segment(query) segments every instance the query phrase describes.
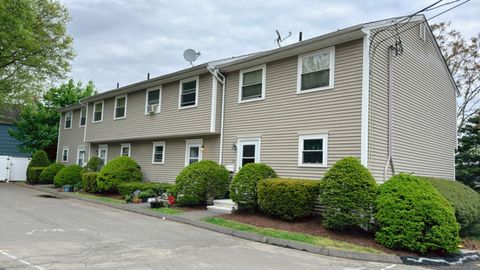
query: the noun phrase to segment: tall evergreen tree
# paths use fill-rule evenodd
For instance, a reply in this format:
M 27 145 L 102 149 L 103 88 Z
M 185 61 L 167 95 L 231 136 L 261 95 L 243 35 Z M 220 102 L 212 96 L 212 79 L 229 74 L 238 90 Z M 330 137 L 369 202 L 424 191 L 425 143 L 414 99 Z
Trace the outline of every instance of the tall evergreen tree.
M 456 179 L 470 186 L 480 192 L 480 110 L 478 110 L 475 115 L 468 120 L 465 126 L 460 129 L 460 134 L 458 150 L 456 157 Z

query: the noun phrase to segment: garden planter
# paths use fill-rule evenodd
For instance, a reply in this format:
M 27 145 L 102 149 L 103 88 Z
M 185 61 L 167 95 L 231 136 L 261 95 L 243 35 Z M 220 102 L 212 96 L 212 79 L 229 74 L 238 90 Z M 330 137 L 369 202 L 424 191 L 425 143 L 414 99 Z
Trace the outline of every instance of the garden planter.
M 175 204 L 175 196 L 171 195 L 168 196 L 168 201 L 169 205 L 171 205 Z
M 153 201 L 155 202 L 150 202 L 151 209 L 152 208 L 160 208 L 162 206 L 162 202 L 158 201 Z

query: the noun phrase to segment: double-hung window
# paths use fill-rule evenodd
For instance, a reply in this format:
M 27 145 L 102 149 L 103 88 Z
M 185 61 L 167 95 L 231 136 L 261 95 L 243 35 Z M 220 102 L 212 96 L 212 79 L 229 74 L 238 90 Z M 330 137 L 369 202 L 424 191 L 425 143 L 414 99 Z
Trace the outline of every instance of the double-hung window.
M 80 111 L 80 115 L 79 126 L 81 127 L 85 126 L 86 122 L 86 108 L 82 108 Z
M 85 164 L 85 160 L 86 154 L 85 146 L 80 146 L 78 147 L 77 156 L 77 165 L 82 166 L 82 168 Z
M 161 109 L 160 107 L 161 103 L 161 87 L 160 89 L 156 88 L 157 89 L 153 89 L 147 90 L 146 99 L 145 113 L 147 114 L 152 113 L 159 113 Z
M 72 128 L 72 113 L 73 112 L 69 111 L 65 113 L 65 129 L 69 129 Z
M 180 81 L 179 98 L 179 108 L 187 108 L 197 106 L 198 102 L 199 76 L 187 79 L 185 79 Z
M 62 162 L 68 162 L 69 150 L 69 148 L 63 148 L 62 155 Z
M 102 161 L 104 166 L 107 162 L 108 158 L 108 146 L 107 144 L 103 144 L 98 146 L 98 156 Z
M 131 144 L 129 143 L 124 143 L 126 144 L 121 144 L 121 151 L 120 155 L 123 156 L 125 156 L 130 157 L 131 153 Z
M 334 64 L 335 52 L 334 47 L 328 48 L 298 56 L 298 63 L 297 90 L 297 93 L 309 92 L 311 91 L 329 89 L 334 87 Z
M 94 103 L 93 118 L 93 122 L 99 122 L 103 121 L 103 109 L 104 103 L 105 102 L 102 101 Z
M 164 164 L 165 162 L 165 142 L 163 141 L 159 141 L 161 142 L 154 142 L 153 144 L 152 159 L 152 163 L 155 164 Z
M 186 143 L 185 165 L 186 166 L 202 160 L 202 150 L 203 140 L 201 139 L 196 139 L 194 140 L 187 140 Z
M 121 95 L 123 96 L 118 96 L 115 98 L 115 102 L 114 119 L 121 119 L 126 118 L 127 102 L 127 96 L 125 95 Z
M 260 100 L 265 98 L 266 69 L 266 65 L 261 65 L 263 66 L 259 66 L 243 70 L 240 71 L 239 88 L 239 102 L 244 102 L 256 100 Z
M 328 139 L 328 135 L 324 134 L 319 135 L 307 135 L 299 136 L 298 162 L 298 166 L 317 167 L 327 167 L 327 153 Z

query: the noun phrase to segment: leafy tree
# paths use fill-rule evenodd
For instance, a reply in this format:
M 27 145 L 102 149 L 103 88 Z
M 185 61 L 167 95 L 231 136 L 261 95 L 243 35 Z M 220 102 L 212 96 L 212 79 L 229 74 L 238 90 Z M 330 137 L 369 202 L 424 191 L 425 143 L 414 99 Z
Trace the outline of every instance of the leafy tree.
M 475 116 L 471 117 L 467 122 L 465 126 L 460 129 L 461 137 L 460 135 L 459 141 L 458 152 L 455 158 L 456 160 L 456 176 L 457 180 L 462 182 L 480 192 L 480 110 L 478 110 Z
M 451 28 L 451 23 L 439 23 L 431 26 L 437 41 L 448 66 L 455 80 L 461 94 L 457 99 L 457 128 L 461 129 L 469 118 L 478 110 L 480 103 L 480 33 L 466 40 L 459 31 Z
M 26 103 L 32 102 L 45 89 L 47 84 L 58 79 L 62 79 L 69 70 L 71 61 L 75 55 L 72 46 L 73 39 L 68 35 L 66 26 L 70 19 L 68 11 L 60 2 L 53 0 L 1 0 L 0 5 L 0 107 L 10 107 L 16 109 Z
M 49 153 L 50 159 L 54 157 L 56 150 L 56 146 L 58 134 L 60 112 L 58 112 L 58 108 L 69 105 L 78 103 L 80 99 L 91 95 L 95 93 L 95 89 L 94 85 L 91 81 L 84 87 L 81 82 L 75 83 L 72 79 L 67 82 L 57 87 L 53 87 L 45 93 L 42 100 L 36 101 L 32 104 L 27 106 L 21 113 L 20 118 L 16 123 L 17 130 L 9 130 L 9 135 L 21 142 L 19 146 L 20 151 L 30 153 L 39 150 L 45 150 Z

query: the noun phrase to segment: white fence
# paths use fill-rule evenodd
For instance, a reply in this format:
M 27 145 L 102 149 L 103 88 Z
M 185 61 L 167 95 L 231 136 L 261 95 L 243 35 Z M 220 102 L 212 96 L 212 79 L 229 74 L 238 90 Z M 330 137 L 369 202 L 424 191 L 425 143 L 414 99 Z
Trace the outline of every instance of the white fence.
M 26 177 L 27 167 L 29 163 L 30 158 L 4 156 L 0 156 L 0 181 L 26 181 Z

